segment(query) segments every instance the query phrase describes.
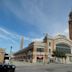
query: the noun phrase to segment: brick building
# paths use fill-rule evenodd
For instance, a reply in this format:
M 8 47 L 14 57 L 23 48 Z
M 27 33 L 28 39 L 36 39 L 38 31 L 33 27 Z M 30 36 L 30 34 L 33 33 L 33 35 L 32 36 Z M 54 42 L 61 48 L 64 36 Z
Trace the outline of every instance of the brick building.
M 2 48 L 0 48 L 0 63 L 3 63 L 4 62 L 4 58 L 5 50 Z
M 65 35 L 58 35 L 54 37 L 49 37 L 51 36 L 46 35 L 43 40 L 44 41 L 35 41 L 29 44 L 28 47 L 24 48 L 25 49 L 20 50 L 14 54 L 15 58 L 15 60 L 22 61 L 30 62 L 34 63 L 38 63 L 36 62 L 41 63 L 55 62 L 55 58 L 53 57 L 52 56 L 54 50 L 57 50 L 65 52 L 67 56 L 67 62 L 72 62 L 72 41 L 64 36 Z

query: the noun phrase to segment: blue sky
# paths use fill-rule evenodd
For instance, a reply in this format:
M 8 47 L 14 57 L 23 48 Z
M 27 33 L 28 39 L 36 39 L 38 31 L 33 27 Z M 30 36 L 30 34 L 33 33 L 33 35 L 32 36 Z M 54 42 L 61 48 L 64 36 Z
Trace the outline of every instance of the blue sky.
M 44 34 L 44 33 L 48 33 L 49 35 L 54 36 L 58 33 L 60 33 L 64 35 L 68 36 L 68 15 L 72 8 L 72 0 L 0 0 L 0 48 L 5 48 L 8 53 L 10 50 L 11 45 L 13 48 L 14 53 L 15 51 L 19 50 L 20 46 L 20 38 L 23 34 L 24 38 L 24 46 L 25 48 L 28 44 L 29 43 L 34 40 L 41 40 L 43 38 Z

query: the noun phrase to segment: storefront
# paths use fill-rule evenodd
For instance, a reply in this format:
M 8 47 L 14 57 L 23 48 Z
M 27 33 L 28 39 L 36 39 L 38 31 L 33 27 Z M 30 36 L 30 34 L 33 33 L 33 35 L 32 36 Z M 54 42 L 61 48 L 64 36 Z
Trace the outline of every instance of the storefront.
M 37 55 L 37 61 L 38 63 L 42 63 L 43 61 L 43 55 Z

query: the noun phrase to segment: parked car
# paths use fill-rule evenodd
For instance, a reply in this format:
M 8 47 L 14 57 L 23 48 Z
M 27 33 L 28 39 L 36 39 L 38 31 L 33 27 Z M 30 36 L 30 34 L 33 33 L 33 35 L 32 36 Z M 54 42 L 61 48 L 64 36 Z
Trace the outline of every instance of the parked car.
M 16 66 L 10 63 L 10 58 L 8 54 L 5 54 L 4 58 L 3 63 L 0 63 L 0 72 L 15 72 L 15 70 Z

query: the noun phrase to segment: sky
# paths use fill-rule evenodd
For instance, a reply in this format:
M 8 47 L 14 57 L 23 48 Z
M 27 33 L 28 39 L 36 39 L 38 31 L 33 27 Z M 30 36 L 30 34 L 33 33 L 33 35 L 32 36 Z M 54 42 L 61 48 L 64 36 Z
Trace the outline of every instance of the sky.
M 0 48 L 4 48 L 9 54 L 10 50 L 10 49 L 12 45 L 12 51 L 15 52 L 19 50 L 20 48 L 20 42 L 21 36 L 24 36 L 24 47 L 28 46 L 29 43 L 35 40 L 42 40 L 45 34 L 46 33 L 47 33 L 52 36 L 54 36 L 60 33 L 61 34 L 68 36 L 68 17 L 69 13 L 72 9 L 72 0 L 0 0 Z

